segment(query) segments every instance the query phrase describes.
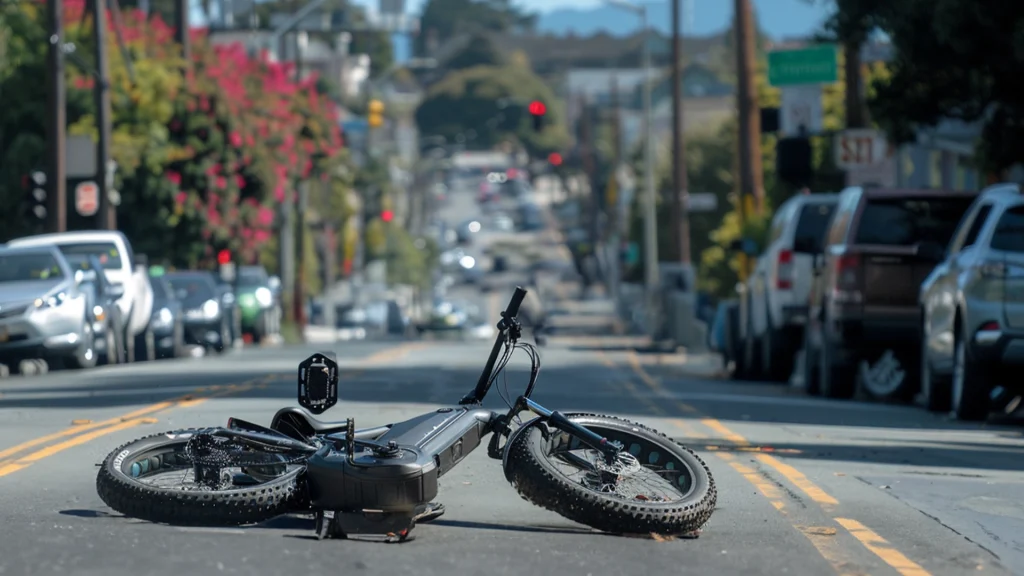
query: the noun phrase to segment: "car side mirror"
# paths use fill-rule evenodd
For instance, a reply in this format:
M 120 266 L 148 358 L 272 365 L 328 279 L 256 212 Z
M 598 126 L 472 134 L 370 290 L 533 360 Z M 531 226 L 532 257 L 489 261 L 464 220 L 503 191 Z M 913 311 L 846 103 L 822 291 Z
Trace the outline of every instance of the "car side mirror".
M 748 238 L 741 238 L 732 241 L 729 246 L 730 251 L 739 252 L 749 256 L 755 256 L 760 252 L 756 242 L 752 239 Z
M 123 284 L 119 283 L 114 283 L 109 285 L 108 290 L 108 294 L 116 299 L 117 298 L 121 298 L 125 292 L 125 288 Z

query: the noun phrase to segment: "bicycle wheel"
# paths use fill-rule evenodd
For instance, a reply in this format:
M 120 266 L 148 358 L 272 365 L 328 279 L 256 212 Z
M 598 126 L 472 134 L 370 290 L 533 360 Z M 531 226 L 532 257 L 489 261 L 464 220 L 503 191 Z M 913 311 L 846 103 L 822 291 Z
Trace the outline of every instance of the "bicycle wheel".
M 145 437 L 121 446 L 109 454 L 101 466 L 97 478 L 97 491 L 101 499 L 113 509 L 129 517 L 155 522 L 182 525 L 226 526 L 258 523 L 283 514 L 302 509 L 306 498 L 297 481 L 306 468 L 303 464 L 282 454 L 259 452 L 234 443 L 229 439 L 209 436 L 196 429 L 184 429 Z M 196 461 L 208 461 L 212 456 L 217 465 L 200 468 L 200 478 L 196 477 Z
M 654 430 L 633 422 L 609 416 L 589 414 L 565 414 L 569 419 L 610 440 L 619 442 L 626 448 L 615 462 L 607 465 L 602 455 L 568 434 L 535 421 L 511 440 L 505 461 L 506 476 L 525 499 L 574 521 L 609 533 L 677 535 L 694 533 L 708 521 L 715 509 L 717 498 L 715 483 L 705 463 L 693 452 Z

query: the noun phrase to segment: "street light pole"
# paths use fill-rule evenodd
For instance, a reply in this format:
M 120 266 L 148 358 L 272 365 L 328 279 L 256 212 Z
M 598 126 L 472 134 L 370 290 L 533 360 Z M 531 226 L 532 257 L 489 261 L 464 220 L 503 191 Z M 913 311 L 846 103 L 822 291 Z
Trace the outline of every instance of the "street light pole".
M 646 6 L 641 6 L 640 11 L 643 34 L 644 33 L 643 64 L 645 78 L 643 96 L 643 117 L 645 176 L 644 236 L 646 301 L 648 316 L 648 330 L 654 332 L 657 315 L 657 287 L 659 279 L 658 268 L 659 254 L 658 256 L 655 175 L 653 121 L 652 114 L 651 73 L 652 69 L 650 45 L 647 36 L 648 24 Z
M 636 5 L 624 0 L 604 0 L 609 4 L 637 14 L 640 18 L 643 44 L 642 54 L 644 75 L 643 96 L 643 123 L 645 188 L 644 193 L 644 211 L 645 299 L 649 331 L 653 335 L 657 333 L 658 304 L 657 293 L 659 281 L 658 261 L 656 190 L 655 185 L 655 147 L 653 131 L 651 74 L 652 68 L 650 44 L 648 34 L 648 13 L 646 5 Z

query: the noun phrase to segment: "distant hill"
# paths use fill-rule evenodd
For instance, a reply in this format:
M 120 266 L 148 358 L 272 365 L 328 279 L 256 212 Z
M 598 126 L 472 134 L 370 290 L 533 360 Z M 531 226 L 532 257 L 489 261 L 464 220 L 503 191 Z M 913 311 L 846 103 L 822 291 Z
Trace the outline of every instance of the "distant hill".
M 639 17 L 615 6 L 606 5 L 585 9 L 559 8 L 541 13 L 538 23 L 538 32 L 560 35 L 571 33 L 582 36 L 588 36 L 602 31 L 617 36 L 629 35 L 637 31 L 640 25 Z M 757 20 L 766 35 L 777 40 L 782 38 L 805 37 L 818 29 L 828 10 L 823 3 L 813 4 L 804 0 L 754 0 Z M 706 0 L 692 5 L 691 20 L 686 26 L 686 33 L 704 36 L 720 33 L 730 25 L 732 17 L 732 3 L 724 0 Z M 671 3 L 666 0 L 636 0 L 647 6 L 649 22 L 662 33 L 668 34 L 671 29 Z
M 580 36 L 588 36 L 602 31 L 617 36 L 624 36 L 636 33 L 640 25 L 640 18 L 630 14 L 622 9 L 610 6 L 601 6 L 590 9 L 557 9 L 540 15 L 537 25 L 538 32 L 562 35 L 571 33 Z M 666 34 L 671 31 L 670 3 L 649 3 L 648 8 L 648 18 L 658 30 Z

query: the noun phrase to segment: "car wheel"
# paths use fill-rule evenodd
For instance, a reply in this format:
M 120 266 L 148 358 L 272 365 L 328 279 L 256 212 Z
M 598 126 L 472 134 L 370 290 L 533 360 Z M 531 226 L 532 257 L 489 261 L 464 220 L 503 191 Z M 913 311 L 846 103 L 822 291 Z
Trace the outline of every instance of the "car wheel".
M 811 330 L 809 325 L 804 331 L 802 363 L 803 385 L 806 393 L 811 396 L 817 396 L 821 394 L 820 385 L 820 376 L 818 368 L 819 355 L 817 350 L 812 341 Z
M 962 331 L 957 334 L 954 349 L 954 362 L 952 384 L 952 408 L 957 419 L 967 421 L 983 421 L 987 419 L 991 406 L 990 398 L 991 386 L 988 370 L 984 365 L 973 358 L 965 342 L 966 338 Z
M 148 327 L 143 333 L 135 338 L 135 361 L 153 361 L 156 357 L 156 349 L 155 338 L 151 330 Z
M 97 356 L 95 350 L 95 336 L 92 328 L 92 324 L 86 319 L 83 326 L 82 344 L 76 352 L 66 359 L 66 366 L 73 369 L 85 369 L 94 367 L 97 362 Z
M 854 396 L 856 389 L 856 372 L 849 363 L 840 363 L 835 345 L 827 340 L 829 339 L 823 335 L 823 341 L 821 347 L 818 364 L 819 368 L 819 384 L 822 395 L 828 398 L 843 399 L 848 399 Z
M 928 338 L 922 325 L 920 372 L 921 391 L 926 409 L 933 412 L 949 412 L 952 407 L 952 379 L 951 375 L 936 374 L 932 369 L 928 354 Z

